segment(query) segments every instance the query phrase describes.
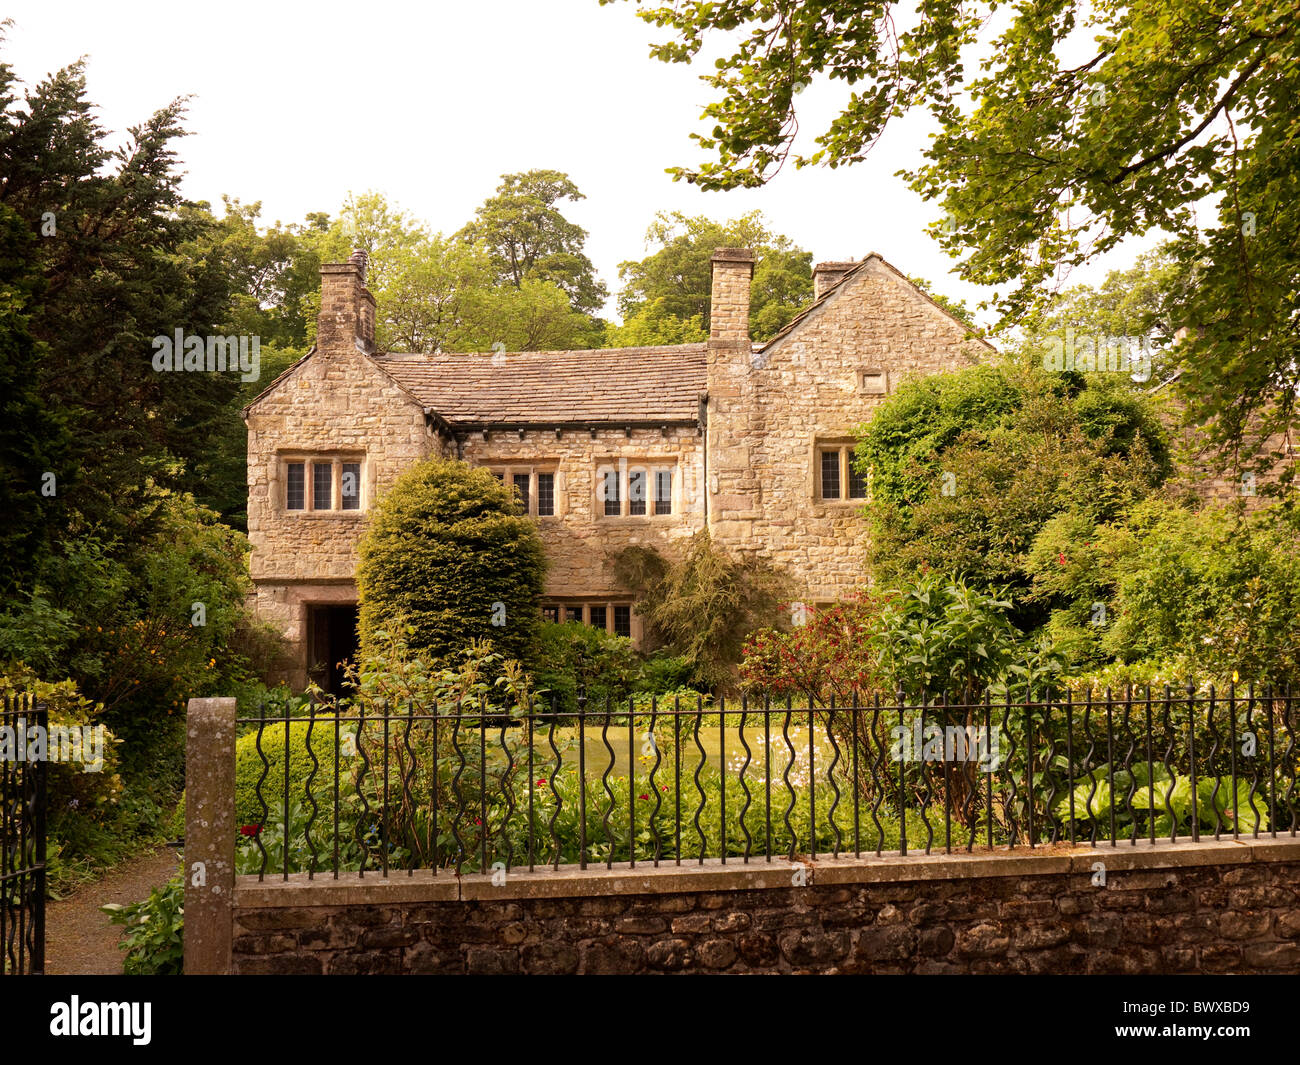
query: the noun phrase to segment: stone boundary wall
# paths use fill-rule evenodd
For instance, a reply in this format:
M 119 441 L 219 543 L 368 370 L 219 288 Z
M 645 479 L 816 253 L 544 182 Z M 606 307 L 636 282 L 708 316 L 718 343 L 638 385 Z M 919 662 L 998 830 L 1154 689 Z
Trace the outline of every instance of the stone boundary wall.
M 188 717 L 184 967 L 187 974 L 523 973 L 528 974 L 700 972 L 769 973 L 1300 973 L 1300 837 L 1281 833 L 1276 837 L 1086 846 L 1059 845 L 987 851 L 745 862 L 737 860 L 613 868 L 514 869 L 508 875 L 413 872 L 236 876 L 234 797 L 235 699 L 191 699 Z
M 1107 973 L 1300 973 L 1300 840 L 1273 840 L 1044 848 L 987 854 L 821 859 L 809 864 L 727 862 L 616 870 L 512 872 L 502 884 L 482 875 L 375 873 L 237 879 L 232 929 L 232 972 L 244 974 L 490 974 L 747 973 L 970 974 Z M 1105 886 L 1098 885 L 1097 862 L 1105 864 Z

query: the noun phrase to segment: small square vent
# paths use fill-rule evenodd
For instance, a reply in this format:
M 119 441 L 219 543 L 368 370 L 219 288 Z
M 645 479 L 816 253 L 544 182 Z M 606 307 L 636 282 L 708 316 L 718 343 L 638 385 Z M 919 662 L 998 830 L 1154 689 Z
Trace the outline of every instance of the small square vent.
M 888 393 L 888 376 L 887 371 L 879 369 L 860 369 L 858 373 L 858 379 L 859 391 L 865 394 L 883 395 Z

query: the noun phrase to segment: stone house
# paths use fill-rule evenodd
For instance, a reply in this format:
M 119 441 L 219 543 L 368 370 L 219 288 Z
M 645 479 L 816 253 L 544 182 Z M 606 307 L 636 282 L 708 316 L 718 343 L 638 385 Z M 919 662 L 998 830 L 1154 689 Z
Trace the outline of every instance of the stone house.
M 375 300 L 365 286 L 365 256 L 322 267 L 322 299 L 316 346 L 247 407 L 250 565 L 258 613 L 284 631 L 294 651 L 289 683 L 302 686 L 310 673 L 335 688 L 338 662 L 356 645 L 356 548 L 369 507 L 407 466 L 429 455 L 452 456 L 489 468 L 518 489 L 538 527 L 550 561 L 544 610 L 553 619 L 579 621 L 638 639 L 642 629 L 633 601 L 611 578 L 610 555 L 627 545 L 651 546 L 669 555 L 701 529 L 732 552 L 754 552 L 787 572 L 810 605 L 848 596 L 861 581 L 864 548 L 859 510 L 871 486 L 849 463 L 853 431 L 905 376 L 958 370 L 991 349 L 880 257 L 818 264 L 814 272 L 815 301 L 774 338 L 759 344 L 749 340 L 749 313 L 754 254 L 746 249 L 719 249 L 712 259 L 710 338 L 697 344 L 601 350 L 468 354 L 401 354 L 376 350 Z

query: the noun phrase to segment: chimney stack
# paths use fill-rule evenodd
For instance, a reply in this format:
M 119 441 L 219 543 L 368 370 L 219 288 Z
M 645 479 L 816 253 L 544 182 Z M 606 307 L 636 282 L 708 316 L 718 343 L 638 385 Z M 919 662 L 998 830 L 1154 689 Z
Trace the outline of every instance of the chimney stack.
M 743 343 L 747 348 L 749 344 L 749 320 L 751 285 L 754 268 L 755 254 L 750 249 L 722 248 L 716 250 L 711 260 L 710 343 L 723 342 Z
M 346 263 L 321 265 L 321 302 L 317 333 L 317 351 L 344 354 L 360 349 L 367 353 L 374 351 L 375 299 L 364 284 L 368 257 L 364 251 L 354 251 Z
M 825 292 L 835 285 L 851 270 L 860 264 L 854 261 L 819 262 L 813 270 L 814 299 L 820 299 Z

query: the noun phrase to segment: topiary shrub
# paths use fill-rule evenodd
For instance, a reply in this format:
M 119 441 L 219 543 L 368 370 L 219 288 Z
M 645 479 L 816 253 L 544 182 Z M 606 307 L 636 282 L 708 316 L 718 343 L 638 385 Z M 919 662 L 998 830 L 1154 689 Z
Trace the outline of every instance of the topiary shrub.
M 262 804 L 257 795 L 257 784 L 268 762 L 269 768 L 262 786 L 262 795 L 272 818 L 283 805 L 284 771 L 286 756 L 286 727 L 282 724 L 266 724 L 261 737 L 261 756 L 258 752 L 257 734 L 253 731 L 236 741 L 236 775 L 235 788 L 236 814 L 239 826 L 261 824 L 263 820 Z M 311 776 L 314 762 L 307 746 L 308 729 L 311 724 L 311 749 L 318 763 L 312 789 L 332 787 L 334 776 L 335 729 L 333 725 L 320 721 L 293 721 L 288 728 L 288 757 L 290 798 L 303 799 L 307 794 L 306 782 Z M 353 735 L 345 725 L 339 740 L 342 782 L 351 779 L 349 751 L 355 751 Z
M 377 634 L 405 625 L 409 647 L 448 663 L 474 639 L 487 639 L 503 657 L 531 661 L 541 621 L 540 604 L 546 562 L 534 522 L 522 513 L 515 494 L 488 471 L 459 461 L 435 459 L 420 463 L 403 474 L 377 504 L 359 548 L 360 641 L 363 652 L 374 646 Z

